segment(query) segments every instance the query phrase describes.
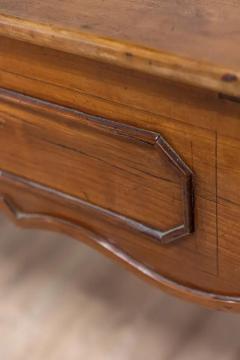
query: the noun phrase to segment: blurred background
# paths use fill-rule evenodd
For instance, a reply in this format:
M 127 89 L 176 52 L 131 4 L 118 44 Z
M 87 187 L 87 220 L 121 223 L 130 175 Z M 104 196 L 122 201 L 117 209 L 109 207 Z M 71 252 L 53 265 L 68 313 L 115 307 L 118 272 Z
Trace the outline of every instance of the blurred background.
M 210 311 L 171 297 L 152 287 L 104 257 L 80 243 L 69 238 L 48 232 L 17 229 L 4 218 L 0 218 L 0 359 L 7 360 L 159 360 L 221 360 L 240 359 L 240 315 Z

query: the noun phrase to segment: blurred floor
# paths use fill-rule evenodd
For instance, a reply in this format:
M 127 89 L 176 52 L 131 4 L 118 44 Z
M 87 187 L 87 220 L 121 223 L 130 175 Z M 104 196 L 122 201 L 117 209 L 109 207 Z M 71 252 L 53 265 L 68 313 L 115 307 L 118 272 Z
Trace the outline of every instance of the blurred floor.
M 221 360 L 240 359 L 240 316 L 236 315 L 209 311 L 168 296 L 138 279 L 107 259 L 77 242 L 62 236 L 38 231 L 19 231 L 4 219 L 0 217 L 0 360 L 169 360 Z

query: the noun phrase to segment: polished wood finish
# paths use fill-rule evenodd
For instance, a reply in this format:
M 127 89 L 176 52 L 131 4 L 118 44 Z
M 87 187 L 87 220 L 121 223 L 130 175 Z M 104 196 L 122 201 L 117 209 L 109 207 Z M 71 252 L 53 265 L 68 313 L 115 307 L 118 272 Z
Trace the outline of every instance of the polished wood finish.
M 55 0 L 48 6 L 56 6 L 56 13 L 47 11 L 45 2 L 25 0 L 21 3 L 1 1 L 0 26 L 0 176 L 1 208 L 20 225 L 42 227 L 67 233 L 115 258 L 140 275 L 172 293 L 208 306 L 239 311 L 240 307 L 239 270 L 240 257 L 238 238 L 240 166 L 239 161 L 240 141 L 239 120 L 240 116 L 239 51 L 234 44 L 238 37 L 237 4 L 231 1 L 219 8 L 214 2 L 188 2 L 188 10 L 175 2 L 155 1 L 134 2 L 123 0 L 117 13 L 113 2 L 105 1 L 101 10 L 98 0 L 92 1 L 87 9 L 81 0 L 74 0 L 69 7 L 65 0 L 58 4 Z M 145 21 L 142 29 L 133 30 L 134 18 L 143 16 Z M 118 19 L 114 22 L 114 16 L 100 22 L 102 14 L 116 14 Z M 162 33 L 156 37 L 156 23 L 162 24 Z M 203 25 L 195 29 L 196 18 Z M 224 27 L 227 36 L 219 36 Z M 173 30 L 176 24 L 182 32 Z M 120 16 L 128 11 L 129 17 Z M 230 16 L 222 18 L 222 12 Z
M 171 279 L 167 276 L 161 275 L 154 270 L 145 266 L 142 262 L 137 260 L 138 256 L 135 246 L 133 234 L 124 232 L 119 234 L 121 228 L 118 227 L 118 236 L 114 233 L 116 230 L 111 222 L 108 221 L 104 223 L 104 214 L 99 215 L 94 208 L 86 207 L 83 201 L 79 199 L 59 192 L 41 185 L 2 171 L 1 174 L 0 189 L 2 194 L 8 194 L 0 197 L 0 209 L 19 226 L 29 228 L 38 228 L 42 227 L 47 230 L 60 231 L 77 239 L 81 240 L 107 255 L 121 262 L 128 268 L 135 271 L 144 278 L 158 284 L 165 290 L 171 293 L 200 303 L 206 306 L 216 308 L 238 310 L 238 306 L 239 298 L 209 292 L 207 293 L 196 288 L 190 289 Z M 130 254 L 124 250 L 124 245 L 117 242 L 123 235 L 127 242 L 131 239 Z M 90 227 L 85 223 L 89 223 L 89 216 L 95 220 Z M 220 285 L 216 283 L 216 279 L 212 278 L 216 286 Z M 178 247 L 180 255 L 182 247 Z M 94 231 L 91 229 L 94 223 Z M 150 251 L 149 243 L 146 243 L 149 249 Z M 133 256 L 131 256 L 131 250 L 133 250 Z M 164 252 L 165 257 L 168 252 Z M 161 262 L 165 259 L 161 257 Z M 115 241 L 110 240 L 114 237 Z
M 137 70 L 154 75 L 236 95 L 240 95 L 239 53 L 237 49 L 239 26 L 239 7 L 235 0 L 230 0 L 218 7 L 215 0 L 208 1 L 204 0 L 180 2 L 176 0 L 170 2 L 166 0 L 149 0 L 139 1 L 125 0 L 120 3 L 112 0 L 103 1 L 95 0 L 88 1 L 76 0 L 70 2 L 54 0 L 50 1 L 26 0 L 12 3 L 7 0 L 1 0 L 0 17 L 0 34 L 12 38 L 78 55 L 131 69 Z
M 166 0 L 125 0 L 120 3 L 115 0 L 87 0 L 73 0 L 69 3 L 65 1 L 29 0 L 14 3 L 7 0 L 1 0 L 1 12 L 6 16 L 10 16 L 20 20 L 28 20 L 29 24 L 46 24 L 50 29 L 61 28 L 65 30 L 64 34 L 57 35 L 63 37 L 68 35 L 65 31 L 70 30 L 76 33 L 81 33 L 109 39 L 126 41 L 137 46 L 148 47 L 162 52 L 171 53 L 195 59 L 232 67 L 239 68 L 240 54 L 236 50 L 236 42 L 238 42 L 239 21 L 240 9 L 236 0 L 222 1 L 217 5 L 215 0 L 200 0 L 196 2 L 192 0 L 182 1 L 173 0 L 170 2 Z M 49 39 L 48 43 L 52 42 L 53 47 L 55 39 Z M 36 32 L 41 30 L 35 26 Z M 71 51 L 78 51 L 76 48 Z
M 92 203 L 98 206 L 98 211 L 107 213 L 109 217 L 120 223 L 144 234 L 161 243 L 169 243 L 193 232 L 193 203 L 192 172 L 160 134 L 85 114 L 4 90 L 0 90 L 1 112 L 0 150 L 2 154 L 0 161 L 0 167 L 84 199 L 88 207 Z M 16 160 L 14 156 L 18 149 L 22 149 Z

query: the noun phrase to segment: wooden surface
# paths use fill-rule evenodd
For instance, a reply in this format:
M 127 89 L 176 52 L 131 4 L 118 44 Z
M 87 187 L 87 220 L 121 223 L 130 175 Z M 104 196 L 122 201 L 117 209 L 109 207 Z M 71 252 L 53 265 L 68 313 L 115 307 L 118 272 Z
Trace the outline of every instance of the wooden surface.
M 1 217 L 0 222 L 1 237 L 0 242 L 0 292 L 1 296 L 0 317 L 0 332 L 5 335 L 1 337 L 0 358 L 7 360 L 77 360 L 82 359 L 93 360 L 145 360 L 145 358 L 167 360 L 211 360 L 216 358 L 220 360 L 239 360 L 239 317 L 234 314 L 206 310 L 198 306 L 186 303 L 169 296 L 141 281 L 106 258 L 70 238 L 56 234 L 29 230 L 21 231 Z
M 109 230 L 106 226 L 90 224 L 101 234 L 115 243 L 123 250 L 141 263 L 148 264 L 149 267 L 165 274 L 171 272 L 173 279 L 190 282 L 195 287 L 195 277 L 197 272 L 199 279 L 199 285 L 212 286 L 214 282 L 217 271 L 216 231 L 215 178 L 215 136 L 208 132 L 197 128 L 187 127 L 177 124 L 170 129 L 162 117 L 157 128 L 164 137 L 166 136 L 181 154 L 186 162 L 199 175 L 195 181 L 196 195 L 196 206 L 195 219 L 197 226 L 193 236 L 185 238 L 183 242 L 166 248 L 153 243 L 133 234 L 124 232 L 121 228 Z M 6 101 L 2 95 L 1 107 L 3 123 L 2 130 L 2 156 L 1 163 L 3 168 L 46 185 L 85 199 L 83 192 L 89 191 L 90 182 L 82 182 L 81 169 L 84 164 L 82 156 L 77 155 L 76 160 L 72 152 L 66 159 L 67 143 L 79 147 L 78 140 L 80 133 L 81 126 L 76 116 L 62 118 L 62 111 L 56 114 L 56 108 L 48 115 L 44 109 L 44 102 L 37 102 L 39 110 L 35 112 L 32 100 L 27 109 L 25 96 L 19 96 L 14 100 L 14 94 L 12 102 Z M 161 226 L 173 225 L 181 215 L 181 202 L 177 201 L 176 194 L 168 190 L 164 181 L 160 182 L 151 176 L 151 192 L 156 184 L 156 196 L 161 200 L 159 209 L 156 203 L 152 211 L 152 221 L 161 215 Z M 25 200 L 21 189 L 22 196 L 14 192 L 13 198 L 18 206 L 27 212 L 41 212 L 46 213 L 47 209 L 51 209 L 50 213 L 59 215 L 59 210 L 53 213 L 53 205 L 46 204 L 41 209 L 39 200 Z M 113 206 L 119 196 L 120 189 L 123 194 L 125 186 L 129 183 L 130 176 L 127 172 L 118 192 L 112 192 L 111 197 L 108 190 L 116 188 L 116 181 L 105 188 L 102 195 L 95 192 L 95 196 L 102 196 L 105 206 Z M 154 171 L 153 175 L 164 176 L 171 176 L 170 180 L 176 179 L 176 174 L 172 173 L 171 167 L 165 165 L 157 154 L 157 163 L 161 160 L 161 168 L 157 174 L 158 169 L 154 166 L 149 170 Z M 75 213 L 73 219 L 89 225 L 89 221 L 96 218 L 90 214 Z M 147 215 L 150 203 L 150 198 L 144 197 L 142 203 L 143 210 L 136 207 L 139 216 Z M 107 137 L 99 150 L 99 155 L 104 150 L 106 154 L 111 155 L 111 138 Z M 112 103 L 113 108 L 112 113 L 119 124 L 126 106 L 121 106 L 121 111 L 113 109 L 116 104 Z M 141 183 L 135 190 L 135 200 L 132 196 L 132 202 L 136 203 L 144 194 L 146 188 L 140 188 Z M 132 205 L 125 201 L 119 211 L 123 213 L 129 213 Z M 51 145 L 51 149 L 45 154 L 48 140 L 54 139 L 56 144 L 62 144 L 62 148 Z M 88 172 L 94 175 L 91 157 L 86 163 L 85 169 L 89 166 Z M 92 77 L 90 71 L 95 71 L 95 67 L 91 66 L 88 71 L 79 73 Z M 89 147 L 95 138 L 91 137 L 90 142 L 85 140 L 82 145 Z M 146 114 L 142 113 L 140 117 L 144 123 L 139 122 L 140 127 L 144 126 Z M 62 215 L 72 218 L 66 203 L 65 205 L 67 212 Z M 132 121 L 137 114 L 134 109 L 128 121 Z M 15 159 L 16 149 L 22 149 L 19 158 Z M 109 96 L 115 81 L 113 72 Z M 123 149 L 118 149 L 116 161 L 119 155 L 123 156 Z M 15 132 L 16 136 L 12 146 L 10 140 Z M 45 137 L 45 142 L 39 144 L 39 137 Z M 97 111 L 95 104 L 89 102 L 90 107 Z M 189 268 L 194 268 L 196 273 L 189 272 Z M 79 84 L 85 85 L 87 82 L 80 80 Z M 119 94 L 122 85 L 118 82 Z M 102 87 L 102 91 L 106 91 L 109 87 Z M 61 169 L 65 173 L 62 179 Z M 109 170 L 104 177 L 108 178 Z M 98 174 L 95 167 L 95 176 Z M 146 174 L 143 180 L 146 183 Z M 33 207 L 28 208 L 31 202 Z M 179 274 L 179 265 L 182 270 Z M 162 193 L 164 197 L 158 197 Z M 12 66 L 10 59 L 8 63 Z
M 193 202 L 192 173 L 190 169 L 164 139 L 159 133 L 149 131 L 92 116 L 14 93 L 2 89 L 0 93 L 1 111 L 1 141 L 0 150 L 2 154 L 0 162 L 0 167 L 44 184 L 56 189 L 79 197 L 87 203 L 98 205 L 99 211 L 108 210 L 108 217 L 113 217 L 123 223 L 150 236 L 157 241 L 166 243 L 187 235 L 193 231 Z M 21 148 L 17 161 L 13 156 Z M 34 160 L 29 154 L 35 154 Z M 45 168 L 49 169 L 46 174 Z
M 64 202 L 60 205 L 44 196 L 42 201 L 38 190 L 36 195 L 28 193 L 27 188 L 19 190 L 18 185 L 2 183 L 2 192 L 13 198 L 15 206 L 28 214 L 48 213 L 58 218 L 90 226 L 106 237 L 114 242 L 117 248 L 97 246 L 95 237 L 91 242 L 75 230 L 69 233 L 119 260 L 138 273 L 143 274 L 168 291 L 211 306 L 238 310 L 239 295 L 236 265 L 238 260 L 236 251 L 225 251 L 221 228 L 222 222 L 219 204 L 220 155 L 219 138 L 239 138 L 239 104 L 221 97 L 217 94 L 135 72 L 89 60 L 77 56 L 35 46 L 3 38 L 0 45 L 1 86 L 16 91 L 57 104 L 82 111 L 124 124 L 161 134 L 194 172 L 195 202 L 195 234 L 185 238 L 183 242 L 166 248 L 121 229 L 117 230 L 103 224 L 85 212 L 74 211 L 69 203 Z M 55 172 L 62 167 L 63 171 L 70 160 L 49 165 L 52 156 L 45 156 L 46 163 L 40 155 L 44 153 L 46 145 L 36 147 L 39 135 L 46 138 L 53 137 L 57 143 L 63 146 L 73 143 L 78 146 L 75 138 L 79 130 L 78 120 L 73 123 L 67 117 L 63 124 L 61 115 L 47 114 L 41 101 L 35 101 L 40 105 L 37 113 L 31 105 L 24 110 L 24 96 L 16 96 L 16 102 L 11 105 L 1 100 L 3 145 L 1 162 L 6 169 L 17 172 L 31 180 L 31 177 L 49 187 L 50 194 L 56 182 Z M 65 174 L 65 178 L 70 176 L 75 183 L 73 195 L 81 196 L 74 174 L 82 166 L 73 167 Z M 16 136 L 13 145 L 5 139 Z M 176 215 L 175 211 L 166 221 L 172 221 Z M 16 154 L 19 148 L 31 151 L 21 151 L 17 158 Z M 227 205 L 229 195 L 221 200 Z M 127 201 L 122 211 L 129 211 Z M 235 236 L 229 232 L 228 242 Z M 59 190 L 65 191 L 63 181 Z M 114 204 L 116 194 L 109 200 Z M 55 229 L 65 231 L 54 223 Z M 68 187 L 67 192 L 72 192 L 74 188 Z M 223 226 L 232 227 L 228 221 Z M 53 149 L 48 154 L 57 154 Z M 33 164 L 31 172 L 28 164 Z M 24 162 L 20 160 L 25 153 Z M 62 180 L 57 176 L 57 183 Z M 88 220 L 94 221 L 91 226 Z M 41 226 L 48 227 L 46 222 Z
M 236 95 L 240 95 L 240 69 L 239 33 L 240 27 L 239 23 L 240 9 L 236 0 L 224 1 L 219 2 L 215 0 L 184 1 L 150 0 L 139 1 L 125 0 L 120 2 L 109 0 L 103 1 L 97 0 L 85 1 L 81 0 L 65 1 L 42 1 L 34 0 L 16 1 L 0 0 L 0 33 L 9 37 L 23 40 L 36 44 L 82 55 L 150 73 L 213 89 Z
M 155 49 L 161 52 L 170 52 L 176 55 L 181 55 L 190 58 L 209 62 L 240 70 L 240 52 L 238 48 L 240 26 L 239 22 L 240 10 L 238 1 L 234 0 L 225 1 L 187 0 L 182 1 L 152 0 L 124 0 L 120 2 L 115 0 L 74 0 L 70 2 L 57 0 L 52 1 L 44 0 L 26 0 L 22 1 L 10 0 L 0 0 L 0 13 L 40 23 L 81 32 L 89 33 L 118 41 L 125 40 L 134 44 Z
M 210 131 L 212 135 L 217 132 L 221 135 L 240 138 L 238 127 L 238 119 L 240 114 L 239 103 L 225 99 L 218 92 L 206 91 L 198 87 L 189 87 L 177 82 L 173 82 L 151 75 L 147 75 L 138 71 L 131 71 L 111 65 L 89 60 L 82 57 L 44 48 L 5 38 L 1 38 L 0 45 L 0 75 L 1 87 L 6 88 L 82 111 L 114 120 L 151 130 L 160 131 L 167 127 L 171 128 L 175 126 L 184 133 L 193 131 L 192 125 L 199 129 Z
M 1 208 L 21 226 L 37 226 L 66 233 L 90 245 L 117 260 L 128 268 L 169 292 L 211 307 L 240 311 L 239 271 L 240 255 L 238 243 L 239 194 L 240 112 L 238 70 L 234 62 L 240 51 L 232 46 L 238 34 L 236 19 L 238 8 L 237 3 L 222 3 L 222 8 L 211 2 L 208 6 L 202 1 L 188 11 L 179 4 L 173 12 L 173 3 L 159 2 L 158 6 L 167 12 L 150 12 L 152 21 L 167 24 L 177 16 L 181 31 L 172 30 L 171 35 L 181 34 L 183 41 L 176 38 L 168 43 L 176 48 L 171 56 L 156 34 L 149 35 L 155 45 L 136 39 L 149 34 L 131 31 L 121 23 L 117 37 L 109 31 L 109 36 L 98 30 L 76 28 L 74 21 L 80 26 L 80 13 L 87 17 L 83 7 L 79 10 L 74 1 L 60 22 L 60 14 L 67 2 L 60 2 L 56 12 L 43 13 L 44 3 L 6 2 L 0 16 L 0 136 L 1 142 L 0 171 Z M 156 139 L 165 139 L 164 144 L 169 144 L 193 175 L 194 193 L 194 233 L 168 245 L 162 244 L 122 222 L 105 215 L 111 212 L 138 221 L 138 230 L 147 225 L 162 231 L 183 224 L 182 180 L 162 151 L 155 152 Z M 140 8 L 145 13 L 147 3 L 125 2 L 119 4 L 119 21 L 129 21 L 132 17 L 120 16 L 130 5 L 137 14 Z M 89 24 L 96 9 L 89 5 Z M 128 41 L 119 35 L 125 32 L 134 37 Z M 177 45 L 185 46 L 189 53 L 181 53 Z M 100 26 L 111 26 L 110 17 Z M 113 10 L 108 1 L 102 5 L 108 7 L 109 12 Z M 75 7 L 76 17 L 67 15 Z M 48 13 L 53 14 L 55 21 L 49 22 Z M 20 14 L 24 7 L 27 21 Z M 193 21 L 197 16 L 199 24 L 196 28 Z M 218 36 L 224 30 L 229 36 Z M 231 26 L 222 26 L 231 19 Z M 219 55 L 225 48 L 227 56 Z M 205 45 L 201 36 L 208 38 Z M 105 211 L 96 212 L 98 206 Z M 213 49 L 209 53 L 204 46 Z

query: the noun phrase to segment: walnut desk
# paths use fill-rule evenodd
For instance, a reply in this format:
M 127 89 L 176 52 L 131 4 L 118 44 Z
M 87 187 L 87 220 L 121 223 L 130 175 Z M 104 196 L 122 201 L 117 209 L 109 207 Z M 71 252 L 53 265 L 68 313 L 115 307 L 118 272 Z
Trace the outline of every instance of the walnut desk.
M 65 233 L 90 245 L 117 260 L 128 268 L 171 293 L 213 308 L 240 311 L 240 46 L 240 7 L 236 1 L 221 2 L 221 6 L 212 0 L 186 1 L 146 0 L 104 0 L 63 0 L 0 0 L 0 208 L 20 226 L 48 229 Z

